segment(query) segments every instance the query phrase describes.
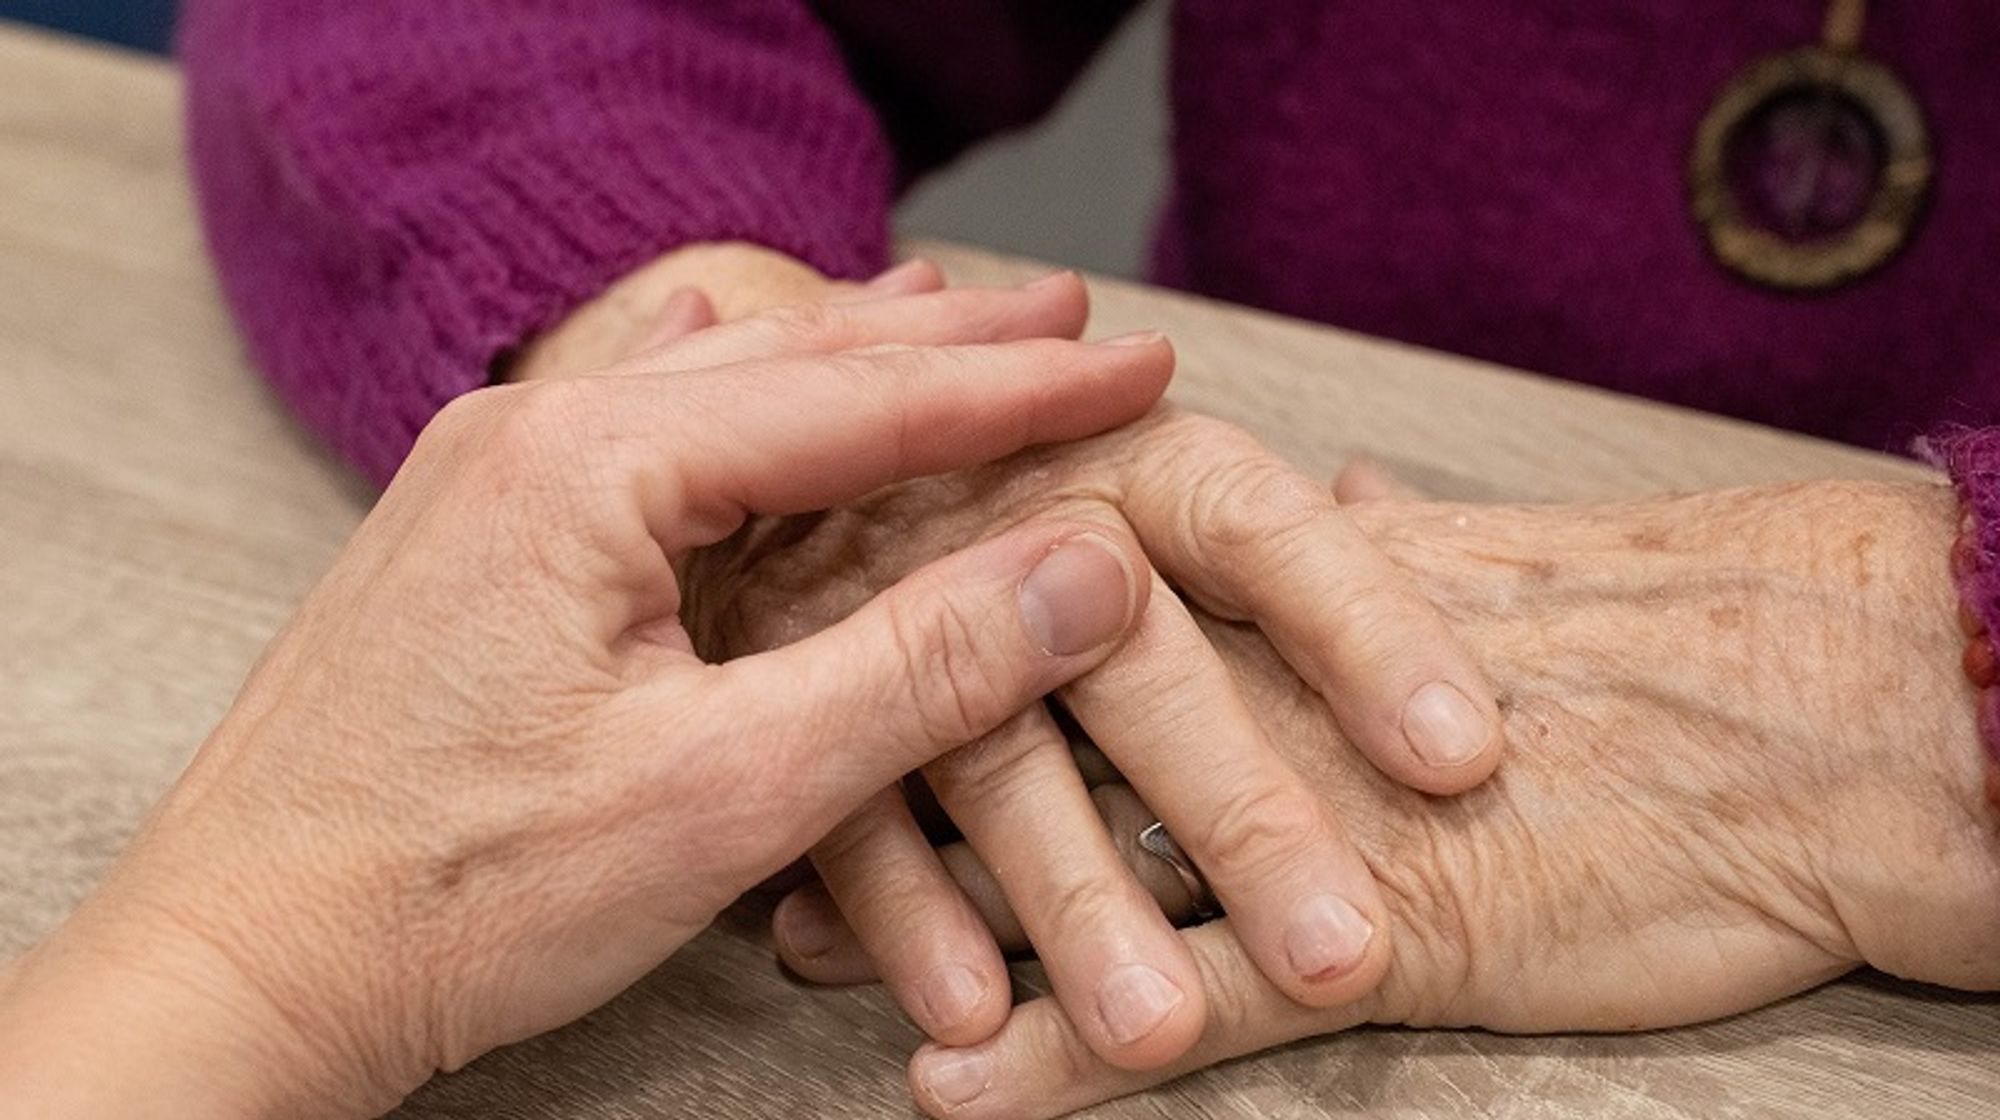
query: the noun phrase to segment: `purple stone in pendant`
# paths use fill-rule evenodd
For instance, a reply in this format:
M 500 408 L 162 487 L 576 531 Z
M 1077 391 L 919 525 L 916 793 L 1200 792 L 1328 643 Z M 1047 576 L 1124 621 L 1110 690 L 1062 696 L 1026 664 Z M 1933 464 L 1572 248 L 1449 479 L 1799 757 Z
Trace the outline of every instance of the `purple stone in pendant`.
M 1791 241 L 1808 241 L 1841 234 L 1855 227 L 1868 212 L 1886 163 L 1886 143 L 1879 126 L 1860 103 L 1833 88 L 1803 86 L 1781 91 L 1751 112 L 1728 139 L 1726 154 L 1728 186 L 1745 223 Z

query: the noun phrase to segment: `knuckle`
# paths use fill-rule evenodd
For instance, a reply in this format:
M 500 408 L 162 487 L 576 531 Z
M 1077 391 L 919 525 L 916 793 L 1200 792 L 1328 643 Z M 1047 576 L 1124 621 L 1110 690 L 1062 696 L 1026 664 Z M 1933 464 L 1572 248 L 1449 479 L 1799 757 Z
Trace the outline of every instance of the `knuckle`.
M 811 856 L 815 865 L 829 869 L 861 868 L 868 866 L 870 853 L 879 849 L 883 838 L 892 826 L 889 815 L 879 811 L 878 803 L 872 802 L 840 822 L 813 846 Z M 869 882 L 879 877 L 862 875 L 856 882 Z M 836 874 L 833 878 L 847 878 Z
M 1195 412 L 1169 400 L 1157 406 L 1153 411 L 1130 427 L 1145 450 L 1151 451 L 1163 446 L 1170 449 L 1183 450 L 1214 446 L 1216 442 L 1243 438 L 1247 435 L 1236 426 L 1203 413 Z
M 1016 721 L 940 758 L 925 768 L 925 775 L 942 798 L 950 798 L 957 791 L 975 792 L 984 802 L 1003 804 L 1039 796 L 1038 769 L 1033 763 L 1041 742 L 1031 733 L 1026 720 Z
M 1023 1060 L 1014 1068 L 1038 1070 L 1037 1080 L 1044 1086 L 1069 1086 L 1087 1084 L 1104 1076 L 1107 1068 L 1072 1023 L 1071 1018 L 1055 1010 L 1053 1000 L 1045 1000 L 1033 1006 L 1040 1014 L 1021 1014 L 1024 1024 L 1023 1036 L 1009 1049 L 1017 1048 Z
M 551 458 L 564 454 L 575 441 L 587 418 L 584 383 L 569 381 L 545 381 L 512 388 L 504 404 L 490 414 L 480 447 L 487 469 L 502 472 L 504 476 L 525 471 L 541 472 Z
M 761 318 L 777 343 L 808 349 L 843 348 L 846 344 L 843 316 L 834 308 L 819 302 L 803 302 L 767 311 Z
M 1123 892 L 1102 877 L 1087 875 L 1050 885 L 1036 893 L 1034 904 L 1022 906 L 1022 911 L 1038 914 L 1040 920 L 1032 923 L 1044 931 L 1041 938 L 1051 945 L 1081 944 L 1095 933 L 1110 928 L 1123 898 Z
M 941 747 L 959 746 L 978 738 L 1018 705 L 1016 685 L 999 656 L 1005 645 L 989 640 L 977 612 L 963 604 L 934 598 L 921 607 L 897 606 L 893 608 L 894 632 L 919 724 L 927 741 Z
M 445 403 L 423 428 L 409 457 L 413 463 L 445 464 L 459 470 L 490 455 L 494 432 L 507 426 L 509 417 L 518 405 L 521 396 L 529 391 L 527 384 L 480 388 L 460 395 Z
M 1207 1036 L 1213 1038 L 1234 1038 L 1262 1026 L 1262 1010 L 1276 994 L 1265 977 L 1249 962 L 1233 939 L 1214 938 L 1192 941 L 1191 946 L 1207 1003 Z
M 489 386 L 461 394 L 446 402 L 433 417 L 424 432 L 436 438 L 454 439 L 462 438 L 482 425 L 510 396 L 516 390 L 508 387 Z
M 1296 857 L 1308 846 L 1324 838 L 1327 830 L 1319 803 L 1303 792 L 1269 783 L 1239 793 L 1220 802 L 1198 826 L 1193 841 L 1200 846 L 1195 851 L 1206 872 L 1220 881 L 1256 882 Z
M 847 350 L 832 354 L 821 360 L 825 376 L 831 377 L 847 388 L 860 408 L 873 411 L 893 411 L 907 397 L 909 388 L 919 378 L 918 362 L 924 358 L 935 360 L 936 355 L 920 356 L 905 348 L 872 347 L 867 349 Z
M 1202 553 L 1234 555 L 1267 553 L 1298 534 L 1332 506 L 1332 498 L 1302 476 L 1259 448 L 1251 454 L 1226 454 L 1198 472 L 1184 507 L 1187 537 Z
M 1414 645 L 1429 636 L 1429 624 L 1434 615 L 1433 607 L 1413 589 L 1399 583 L 1365 579 L 1358 579 L 1345 584 L 1340 595 L 1324 605 L 1328 634 L 1337 636 L 1342 647 L 1371 651 L 1373 661 L 1382 663 L 1381 652 Z

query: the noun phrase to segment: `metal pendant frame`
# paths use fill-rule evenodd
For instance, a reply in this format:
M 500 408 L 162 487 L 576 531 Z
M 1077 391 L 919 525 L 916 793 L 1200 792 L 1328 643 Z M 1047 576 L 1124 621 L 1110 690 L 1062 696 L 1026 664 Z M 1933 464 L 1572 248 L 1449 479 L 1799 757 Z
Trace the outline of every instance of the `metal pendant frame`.
M 1737 274 L 1762 285 L 1793 292 L 1825 292 L 1861 277 L 1886 264 L 1909 242 L 1927 206 L 1934 170 L 1929 130 L 1920 107 L 1902 82 L 1886 67 L 1854 51 L 1815 45 L 1759 60 L 1731 81 L 1700 123 L 1689 158 L 1688 185 L 1691 210 L 1717 260 Z M 1859 220 L 1841 233 L 1808 240 L 1792 240 L 1748 223 L 1730 186 L 1728 161 L 1729 144 L 1739 129 L 1777 99 L 1801 93 L 1823 92 L 1849 101 L 1866 114 L 1883 143 L 1883 160 L 1869 207 Z

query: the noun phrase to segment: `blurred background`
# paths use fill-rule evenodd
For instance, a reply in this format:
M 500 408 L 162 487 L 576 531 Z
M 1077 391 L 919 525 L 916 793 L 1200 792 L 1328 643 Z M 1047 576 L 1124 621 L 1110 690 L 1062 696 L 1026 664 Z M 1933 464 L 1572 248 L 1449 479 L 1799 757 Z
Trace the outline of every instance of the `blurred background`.
M 943 237 L 1115 275 L 1136 276 L 1143 271 L 1147 239 L 1165 180 L 1165 1 L 1153 0 L 1130 21 L 1053 118 L 1032 131 L 991 144 L 923 184 L 908 198 L 899 215 L 899 229 L 906 235 Z M 0 0 L 0 18 L 27 21 L 144 50 L 163 52 L 170 48 L 174 0 Z

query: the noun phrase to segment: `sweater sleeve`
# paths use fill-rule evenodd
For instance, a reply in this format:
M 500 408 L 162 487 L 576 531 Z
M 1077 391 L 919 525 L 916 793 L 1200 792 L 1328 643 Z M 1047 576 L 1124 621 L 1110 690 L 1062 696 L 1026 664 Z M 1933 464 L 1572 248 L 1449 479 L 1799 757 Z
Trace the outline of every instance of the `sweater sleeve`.
M 1982 634 L 2000 635 L 2000 428 L 1956 428 L 1936 432 L 1916 446 L 1919 456 L 1948 472 L 1959 494 L 1962 511 L 1960 534 L 1952 559 L 1967 628 Z
M 188 0 L 181 15 L 190 147 L 203 220 L 227 296 L 256 362 L 303 421 L 373 480 L 387 482 L 428 420 L 451 398 L 486 383 L 494 360 L 646 261 L 692 241 L 746 240 L 774 248 L 839 277 L 867 273 L 886 260 L 888 208 L 904 167 L 890 133 L 900 126 L 917 150 L 906 166 L 924 163 L 1053 101 L 1075 71 L 1045 62 L 1023 70 L 1020 52 L 979 55 L 975 65 L 907 67 L 924 34 L 974 10 L 978 27 L 1005 30 L 1016 44 L 1062 6 L 1050 0 L 904 4 L 734 0 Z M 856 79 L 887 95 L 929 98 L 916 126 L 885 125 Z M 845 25 L 815 9 L 850 9 Z M 1080 67 L 1089 50 L 1059 51 Z M 987 94 L 966 76 L 986 74 Z

